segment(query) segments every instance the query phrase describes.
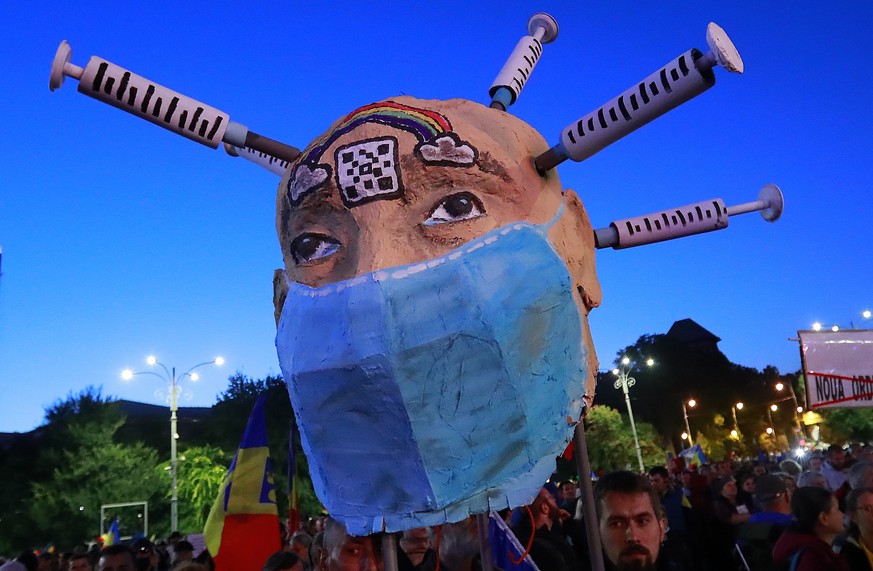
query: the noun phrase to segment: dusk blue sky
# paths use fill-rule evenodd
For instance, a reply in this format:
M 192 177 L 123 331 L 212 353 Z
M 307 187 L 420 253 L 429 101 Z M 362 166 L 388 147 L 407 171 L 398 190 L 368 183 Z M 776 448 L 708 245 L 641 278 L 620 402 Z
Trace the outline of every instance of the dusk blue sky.
M 274 343 L 271 273 L 283 264 L 273 226 L 277 177 L 247 162 L 197 144 L 78 93 L 74 79 L 52 94 L 47 87 L 50 65 L 60 40 L 71 42 L 74 63 L 83 67 L 93 54 L 220 109 L 257 132 L 302 148 L 341 116 L 362 105 L 402 93 L 427 98 L 466 98 L 488 104 L 487 90 L 536 11 L 551 12 L 561 27 L 511 112 L 533 125 L 553 144 L 563 128 L 694 46 L 705 50 L 705 27 L 712 20 L 728 31 L 746 63 L 743 76 L 719 71 L 713 88 L 582 163 L 565 162 L 558 169 L 564 186 L 578 191 L 596 228 L 615 220 L 720 196 L 729 206 L 754 200 L 765 183 L 779 184 L 787 202 L 782 220 L 769 225 L 757 213 L 733 217 L 727 230 L 624 251 L 602 250 L 596 256 L 605 299 L 590 320 L 602 368 L 609 368 L 618 351 L 646 333 L 665 333 L 674 321 L 689 317 L 721 338 L 720 347 L 731 361 L 759 369 L 771 364 L 788 373 L 800 369 L 798 344 L 788 340 L 814 322 L 869 327 L 859 313 L 871 305 L 872 89 L 873 5 L 869 2 L 492 2 L 444 1 L 429 3 L 339 1 L 327 3 L 183 2 L 164 5 L 110 2 L 11 3 L 2 9 L 4 71 L 0 101 L 6 145 L 0 160 L 0 384 L 3 388 L 0 431 L 27 431 L 42 423 L 44 406 L 93 384 L 115 397 L 163 404 L 158 378 L 142 376 L 127 384 L 120 379 L 122 369 L 146 370 L 149 353 L 180 370 L 221 355 L 228 361 L 222 369 L 204 368 L 185 405 L 211 405 L 235 370 L 255 378 L 279 373 Z

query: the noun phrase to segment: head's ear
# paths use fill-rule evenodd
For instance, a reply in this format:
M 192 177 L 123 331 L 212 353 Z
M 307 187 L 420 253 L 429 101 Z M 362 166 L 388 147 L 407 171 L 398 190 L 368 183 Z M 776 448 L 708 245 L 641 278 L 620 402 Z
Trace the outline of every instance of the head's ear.
M 280 269 L 275 269 L 273 277 L 273 294 L 274 316 L 277 326 L 279 321 L 284 304 L 287 295 L 288 287 L 284 277 L 284 270 Z
M 572 279 L 578 305 L 582 318 L 584 340 L 588 350 L 588 380 L 586 384 L 586 396 L 589 400 L 593 398 L 596 382 L 596 375 L 599 365 L 588 323 L 588 315 L 592 309 L 599 306 L 602 300 L 602 291 L 596 272 L 594 232 L 582 201 L 574 191 L 568 189 L 564 194 L 564 212 L 549 232 L 549 236 L 559 254 L 566 262 Z
M 550 232 L 550 237 L 558 251 L 567 263 L 574 281 L 574 285 L 582 298 L 586 314 L 602 303 L 602 292 L 596 272 L 594 232 L 585 207 L 575 191 L 569 189 L 564 192 L 565 211 Z

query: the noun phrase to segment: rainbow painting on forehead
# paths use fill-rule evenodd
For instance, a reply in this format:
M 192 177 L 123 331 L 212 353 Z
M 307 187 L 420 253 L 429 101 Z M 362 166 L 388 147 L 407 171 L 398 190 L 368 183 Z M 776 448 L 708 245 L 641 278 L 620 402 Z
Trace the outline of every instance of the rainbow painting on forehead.
M 313 144 L 301 159 L 301 163 L 313 165 L 317 163 L 322 155 L 336 140 L 360 126 L 369 123 L 376 123 L 412 133 L 418 140 L 416 151 L 426 162 L 466 166 L 474 164 L 477 153 L 470 145 L 462 141 L 453 133 L 451 123 L 447 117 L 435 111 L 410 106 L 388 100 L 363 106 L 345 116 L 335 129 Z M 450 153 L 439 152 L 448 147 L 454 150 Z

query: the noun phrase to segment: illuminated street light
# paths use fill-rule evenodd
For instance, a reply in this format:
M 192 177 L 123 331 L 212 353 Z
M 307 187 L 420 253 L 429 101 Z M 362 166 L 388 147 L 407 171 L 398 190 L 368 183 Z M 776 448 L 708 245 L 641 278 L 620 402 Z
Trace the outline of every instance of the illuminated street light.
M 776 390 L 781 392 L 784 388 L 784 384 L 781 382 L 777 382 L 775 385 Z
M 688 433 L 687 432 L 683 432 L 681 435 L 681 439 L 683 440 L 687 440 L 689 437 Z
M 636 379 L 629 376 L 629 372 L 632 367 L 630 359 L 625 355 L 620 361 L 621 365 L 619 368 L 613 369 L 613 373 L 618 377 L 614 384 L 614 388 L 622 390 L 625 400 L 628 412 L 636 449 L 640 472 L 645 472 L 645 468 L 641 453 L 641 449 L 636 428 L 628 389 L 636 383 Z M 651 358 L 645 361 L 648 366 L 652 366 L 654 362 Z
M 831 328 L 832 331 L 834 332 L 838 332 L 839 330 L 839 326 L 837 325 L 833 325 Z
M 735 439 L 737 439 L 739 438 L 739 434 L 737 430 L 736 429 L 732 429 L 730 433 L 731 437 Z
M 778 405 L 774 403 L 775 404 L 771 404 L 770 409 L 770 410 L 774 412 L 778 410 Z
M 137 375 L 151 375 L 159 378 L 170 386 L 170 410 L 171 462 L 170 466 L 171 484 L 171 531 L 177 531 L 178 523 L 177 459 L 177 442 L 178 436 L 177 427 L 178 396 L 181 389 L 180 384 L 187 376 L 191 381 L 197 381 L 199 377 L 194 370 L 203 366 L 214 364 L 220 366 L 224 364 L 224 359 L 220 357 L 195 365 L 182 374 L 177 376 L 175 366 L 169 369 L 154 356 L 149 356 L 146 360 L 147 364 L 151 366 L 157 365 L 163 370 L 164 374 L 152 371 L 133 372 L 130 368 L 121 372 L 122 379 L 128 381 Z
M 772 427 L 767 427 L 766 429 L 766 433 L 769 435 L 773 435 L 774 431 Z
M 816 322 L 812 324 L 812 327 L 814 331 L 819 331 L 822 329 L 822 325 L 820 322 Z
M 873 312 L 872 314 L 871 311 L 872 310 L 866 309 L 861 314 L 864 319 L 871 319 L 871 316 L 873 316 Z

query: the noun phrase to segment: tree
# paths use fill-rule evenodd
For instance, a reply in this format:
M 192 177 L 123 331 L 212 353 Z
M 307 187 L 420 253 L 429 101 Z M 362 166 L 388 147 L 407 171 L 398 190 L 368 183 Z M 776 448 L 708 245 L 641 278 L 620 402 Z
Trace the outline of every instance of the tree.
M 50 542 L 66 547 L 91 539 L 99 533 L 100 504 L 133 501 L 149 501 L 151 511 L 162 509 L 163 484 L 155 472 L 157 458 L 154 450 L 140 444 L 123 445 L 116 441 L 116 433 L 125 420 L 110 399 L 103 397 L 99 388 L 89 387 L 77 394 L 70 393 L 65 399 L 56 401 L 46 408 L 44 425 L 14 441 L 10 450 L 0 458 L 0 468 L 6 476 L 0 491 L 0 507 L 4 516 L 0 522 L 0 551 L 11 552 L 43 545 Z
M 829 442 L 840 444 L 854 442 L 865 442 L 873 440 L 873 408 L 830 408 L 818 410 L 825 420 L 822 426 L 822 439 Z
M 630 470 L 637 471 L 638 465 L 633 434 L 629 425 L 618 411 L 607 406 L 600 405 L 592 407 L 586 418 L 586 433 L 590 463 L 594 471 Z M 654 427 L 646 422 L 636 423 L 637 431 L 644 463 L 647 467 L 666 464 L 666 455 Z
M 664 334 L 640 336 L 636 343 L 617 353 L 616 365 L 625 356 L 631 361 L 630 372 L 636 380 L 631 395 L 635 417 L 653 424 L 659 433 L 669 440 L 677 450 L 684 446 L 678 437 L 685 429 L 682 407 L 682 402 L 694 398 L 698 405 L 687 410 L 692 431 L 699 431 L 704 423 L 710 426 L 709 420 L 719 415 L 728 418 L 731 414 L 731 408 L 738 402 L 746 403 L 740 422 L 743 429 L 751 435 L 750 427 L 767 427 L 766 405 L 787 399 L 774 388 L 776 381 L 791 382 L 795 380 L 795 376 L 781 376 L 775 367 L 766 367 L 763 372 L 732 363 L 717 347 L 715 336 L 702 341 Z M 612 373 L 606 372 L 598 375 L 596 402 L 618 408 L 622 406 L 622 393 L 613 388 L 615 377 Z M 791 431 L 792 418 L 781 413 L 790 411 L 792 407 L 780 406 L 780 412 L 773 415 L 776 430 L 781 433 Z M 730 448 L 721 435 L 706 435 L 709 443 L 726 453 Z M 651 357 L 655 366 L 649 367 L 643 365 Z
M 156 472 L 157 452 L 140 444 L 123 446 L 111 440 L 123 420 L 110 424 L 96 422 L 70 423 L 72 445 L 59 452 L 63 460 L 54 471 L 51 480 L 32 483 L 32 512 L 36 545 L 52 542 L 63 545 L 74 545 L 98 535 L 100 507 L 104 504 L 146 500 L 152 508 L 166 487 Z
M 211 507 L 215 501 L 232 456 L 218 447 L 206 445 L 190 447 L 179 454 L 177 465 L 177 489 L 179 501 L 179 527 L 181 531 L 190 533 L 202 531 Z M 170 461 L 160 463 L 156 471 L 161 478 L 168 500 L 171 496 L 169 470 Z

